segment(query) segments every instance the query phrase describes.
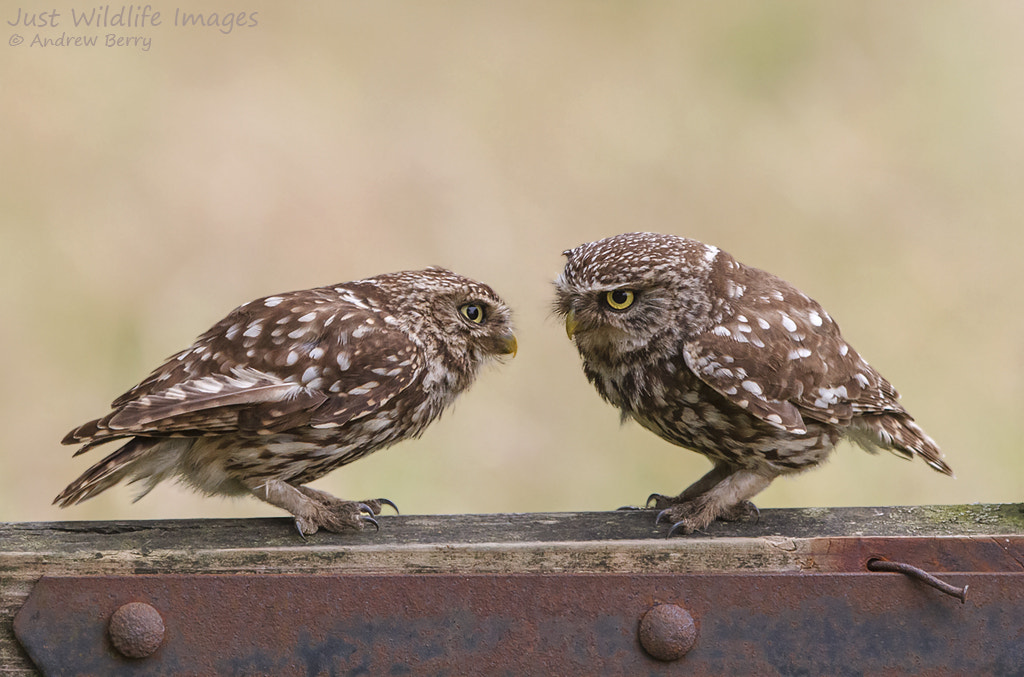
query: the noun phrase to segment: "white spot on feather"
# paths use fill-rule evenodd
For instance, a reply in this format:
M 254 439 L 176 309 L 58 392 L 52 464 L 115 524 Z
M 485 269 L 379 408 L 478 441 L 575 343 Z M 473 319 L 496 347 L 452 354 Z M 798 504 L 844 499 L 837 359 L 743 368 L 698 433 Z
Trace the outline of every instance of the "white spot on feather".
M 744 380 L 741 384 L 744 390 L 748 391 L 756 396 L 761 396 L 763 393 L 761 386 L 757 383 L 753 381 L 749 380 Z
M 214 394 L 221 392 L 224 387 L 224 383 L 214 378 L 202 378 L 197 380 L 192 384 L 194 388 L 200 392 Z
M 339 352 L 337 355 L 336 360 L 341 370 L 344 371 L 349 369 L 351 365 L 351 358 L 347 353 L 343 352 Z
M 811 311 L 808 316 L 809 319 L 812 325 L 818 327 L 822 326 L 823 322 L 821 317 L 816 311 Z
M 297 362 L 299 357 L 297 352 L 293 350 L 289 352 L 284 363 L 289 366 L 293 365 Z
M 298 318 L 298 322 L 304 323 L 313 321 L 317 315 L 315 311 L 306 314 Z
M 369 392 L 374 388 L 379 387 L 379 382 L 375 381 L 370 381 L 348 391 L 348 395 L 358 396 L 363 395 Z
M 275 307 L 280 304 L 283 300 L 283 298 L 278 296 L 273 296 L 265 299 L 264 304 L 267 307 Z
M 782 322 L 783 326 L 787 331 L 791 332 L 795 332 L 797 329 L 797 325 L 789 316 L 784 313 L 780 313 L 782 317 Z
M 164 397 L 171 399 L 179 400 L 183 400 L 186 398 L 186 394 L 183 389 L 179 385 L 175 385 L 163 392 Z

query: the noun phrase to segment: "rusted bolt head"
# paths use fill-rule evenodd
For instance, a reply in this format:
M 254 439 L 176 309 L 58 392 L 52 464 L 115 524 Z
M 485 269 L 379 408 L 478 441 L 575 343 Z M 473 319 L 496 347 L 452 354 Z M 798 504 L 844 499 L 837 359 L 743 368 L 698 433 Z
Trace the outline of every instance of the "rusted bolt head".
M 656 659 L 664 661 L 674 661 L 686 654 L 694 645 L 697 638 L 697 630 L 693 618 L 685 609 L 673 604 L 659 604 L 648 610 L 641 619 L 639 629 L 639 640 L 646 652 Z
M 109 636 L 114 647 L 123 655 L 130 658 L 142 658 L 153 654 L 163 641 L 165 628 L 162 618 L 158 611 L 150 605 L 142 602 L 132 602 L 119 607 L 111 617 L 109 625 Z

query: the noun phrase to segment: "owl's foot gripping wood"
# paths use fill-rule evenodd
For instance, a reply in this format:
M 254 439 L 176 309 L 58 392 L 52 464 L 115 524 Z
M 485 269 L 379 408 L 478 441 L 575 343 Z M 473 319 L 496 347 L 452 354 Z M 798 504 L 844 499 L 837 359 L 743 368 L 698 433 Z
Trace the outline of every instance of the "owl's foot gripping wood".
M 690 534 L 704 528 L 717 519 L 729 522 L 742 520 L 752 516 L 759 517 L 760 511 L 751 501 L 746 500 L 724 509 L 717 513 L 712 501 L 703 496 L 695 500 L 674 505 L 661 511 L 656 518 L 656 524 L 667 521 L 671 526 L 666 536 L 670 537 L 676 533 Z
M 253 495 L 287 511 L 294 515 L 296 527 L 302 537 L 315 533 L 321 528 L 333 532 L 340 532 L 350 529 L 361 530 L 370 524 L 379 531 L 379 524 L 374 517 L 380 513 L 383 505 L 389 505 L 397 511 L 395 504 L 386 498 L 371 499 L 364 501 L 348 501 L 337 498 L 325 492 L 306 486 L 295 486 L 279 480 L 270 480 L 252 489 Z
M 749 499 L 768 486 L 773 478 L 747 470 L 738 469 L 721 463 L 676 497 L 668 497 L 661 494 L 652 494 L 648 499 L 648 505 L 660 510 L 655 523 L 667 522 L 671 524 L 667 537 L 677 533 L 690 534 L 706 527 L 717 519 L 725 521 L 737 521 L 753 515 L 759 516 L 759 510 Z

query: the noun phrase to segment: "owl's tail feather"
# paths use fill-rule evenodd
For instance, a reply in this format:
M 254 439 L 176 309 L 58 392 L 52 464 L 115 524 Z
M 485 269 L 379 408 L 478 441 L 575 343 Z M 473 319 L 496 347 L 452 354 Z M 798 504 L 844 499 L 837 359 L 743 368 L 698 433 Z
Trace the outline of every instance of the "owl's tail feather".
M 155 446 L 159 441 L 158 439 L 136 437 L 91 467 L 67 487 L 52 502 L 63 507 L 82 502 L 102 492 L 121 481 L 133 468 L 134 462 Z
M 943 461 L 941 450 L 933 439 L 908 415 L 903 413 L 897 414 L 889 414 L 870 418 L 866 426 L 873 434 L 874 439 L 866 439 L 863 434 L 856 435 L 853 440 L 866 447 L 865 442 L 870 442 L 889 450 L 907 457 L 919 456 L 934 469 L 950 476 L 954 475 L 952 468 Z

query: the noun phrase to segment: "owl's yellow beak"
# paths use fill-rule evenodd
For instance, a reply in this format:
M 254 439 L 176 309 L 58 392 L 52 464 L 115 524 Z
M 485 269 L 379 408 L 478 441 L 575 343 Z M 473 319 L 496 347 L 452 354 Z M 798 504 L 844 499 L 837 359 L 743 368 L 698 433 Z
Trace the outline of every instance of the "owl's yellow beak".
M 566 333 L 569 339 L 572 340 L 576 331 L 577 323 L 574 311 L 570 310 L 566 316 L 565 325 Z
M 516 356 L 518 347 L 517 340 L 513 333 L 509 332 L 501 337 L 502 341 L 503 354 L 511 354 L 513 358 Z

